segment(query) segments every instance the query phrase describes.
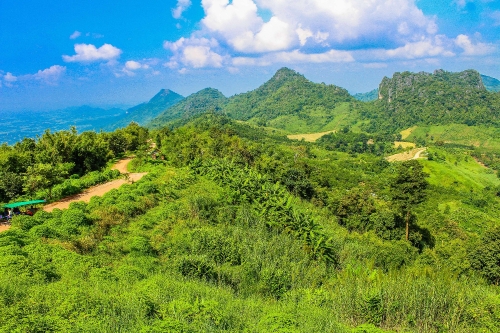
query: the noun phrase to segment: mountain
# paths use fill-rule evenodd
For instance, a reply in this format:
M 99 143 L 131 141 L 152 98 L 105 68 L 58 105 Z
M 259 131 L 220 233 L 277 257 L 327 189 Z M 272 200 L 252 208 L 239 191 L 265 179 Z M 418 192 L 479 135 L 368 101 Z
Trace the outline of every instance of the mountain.
M 154 128 L 166 125 L 169 122 L 193 116 L 212 110 L 217 111 L 221 111 L 222 108 L 227 101 L 227 99 L 221 92 L 216 89 L 210 88 L 206 88 L 189 96 L 172 106 L 166 109 L 149 122 L 147 125 Z
M 495 78 L 484 75 L 481 75 L 482 81 L 485 87 L 488 91 L 495 92 L 499 92 L 500 90 L 500 80 L 495 79 Z
M 127 110 L 124 118 L 108 127 L 108 129 L 112 130 L 116 128 L 125 127 L 131 122 L 135 122 L 140 125 L 144 125 L 148 123 L 162 112 L 182 100 L 184 97 L 168 89 L 162 89 L 152 98 L 146 103 L 142 103 Z
M 392 78 L 384 78 L 379 87 L 379 100 L 374 102 L 374 112 L 372 116 L 372 124 L 380 128 L 406 128 L 418 124 L 426 124 L 431 125 L 457 123 L 472 125 L 479 124 L 497 124 L 500 120 L 500 102 L 498 96 L 487 91 L 479 73 L 473 70 L 468 70 L 457 73 L 448 72 L 441 70 L 437 70 L 433 73 L 413 73 L 409 72 L 395 73 Z
M 352 96 L 356 99 L 360 101 L 367 102 L 374 101 L 378 99 L 378 89 L 377 89 L 372 90 L 372 91 L 364 93 L 358 93 Z
M 245 120 L 251 123 L 285 130 L 291 133 L 300 133 L 335 129 L 339 124 L 352 116 L 352 104 L 357 101 L 344 89 L 333 85 L 319 84 L 309 81 L 302 75 L 288 68 L 282 68 L 268 81 L 256 89 L 252 91 L 231 97 L 224 109 L 225 113 L 234 119 Z

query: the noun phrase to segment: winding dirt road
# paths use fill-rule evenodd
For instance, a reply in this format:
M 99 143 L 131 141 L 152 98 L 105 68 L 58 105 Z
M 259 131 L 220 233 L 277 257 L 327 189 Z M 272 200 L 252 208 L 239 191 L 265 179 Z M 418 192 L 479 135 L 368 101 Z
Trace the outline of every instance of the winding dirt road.
M 119 188 L 121 186 L 126 183 L 134 182 L 139 180 L 148 173 L 128 173 L 127 166 L 133 158 L 129 157 L 117 162 L 111 169 L 113 170 L 117 170 L 121 173 L 126 175 L 128 174 L 128 179 L 118 179 L 102 184 L 92 187 L 79 194 L 74 195 L 53 203 L 44 206 L 44 211 L 51 212 L 54 208 L 63 209 L 69 208 L 70 203 L 74 202 L 79 201 L 89 202 L 93 196 L 101 196 L 113 189 Z

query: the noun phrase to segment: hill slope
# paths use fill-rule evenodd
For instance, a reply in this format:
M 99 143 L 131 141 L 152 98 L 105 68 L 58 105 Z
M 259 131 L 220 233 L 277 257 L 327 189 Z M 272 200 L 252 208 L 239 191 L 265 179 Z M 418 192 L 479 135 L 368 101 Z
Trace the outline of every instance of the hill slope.
M 348 118 L 352 117 L 352 103 L 356 101 L 346 90 L 337 86 L 313 83 L 300 74 L 287 68 L 282 68 L 268 81 L 258 88 L 252 91 L 232 97 L 224 109 L 224 112 L 234 119 L 245 120 L 255 124 L 268 126 L 283 129 L 293 133 L 321 131 L 335 129 Z
M 196 115 L 212 110 L 216 111 L 220 111 L 227 100 L 227 99 L 221 92 L 216 89 L 210 88 L 205 88 L 187 97 L 183 100 L 169 108 L 165 110 L 155 118 L 150 121 L 148 125 L 149 126 L 154 128 L 166 125 L 169 122 L 190 117 Z
M 452 73 L 437 69 L 433 74 L 423 72 L 417 73 L 406 72 L 394 74 L 392 78 L 384 78 L 379 87 L 379 100 L 374 102 L 374 112 L 371 117 L 378 128 L 385 128 L 402 129 L 418 124 L 443 124 L 458 123 L 471 125 L 480 124 L 497 124 L 500 120 L 500 106 L 498 94 L 491 93 L 486 90 L 479 73 L 473 70 L 469 70 L 458 73 Z
M 146 103 L 140 104 L 127 110 L 127 115 L 118 122 L 110 126 L 110 129 L 125 127 L 131 122 L 135 122 L 140 125 L 144 125 L 150 122 L 154 118 L 158 116 L 161 112 L 181 101 L 184 97 L 168 89 L 162 89 L 152 98 Z
M 482 80 L 485 87 L 488 91 L 495 92 L 499 92 L 500 90 L 500 80 L 484 75 L 481 75 Z

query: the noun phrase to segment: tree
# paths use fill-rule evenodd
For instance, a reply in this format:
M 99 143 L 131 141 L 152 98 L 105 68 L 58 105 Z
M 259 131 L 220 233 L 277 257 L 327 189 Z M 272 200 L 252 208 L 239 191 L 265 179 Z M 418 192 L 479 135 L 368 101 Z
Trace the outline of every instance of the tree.
M 429 175 L 423 172 L 423 167 L 417 160 L 410 160 L 397 165 L 396 176 L 390 180 L 389 186 L 392 194 L 393 201 L 400 211 L 406 225 L 406 240 L 409 240 L 409 231 L 411 219 L 411 212 L 414 207 L 425 200 L 428 183 L 425 178 L 425 177 Z
M 478 244 L 474 244 L 474 248 L 471 252 L 469 256 L 472 267 L 480 272 L 487 280 L 493 284 L 498 285 L 500 284 L 500 227 L 497 226 L 484 234 Z
M 32 195 L 38 190 L 43 189 L 49 189 L 49 197 L 52 197 L 51 188 L 65 179 L 69 172 L 74 166 L 74 163 L 67 163 L 59 164 L 55 166 L 48 164 L 39 163 L 32 166 L 28 167 L 27 173 L 24 177 L 24 190 Z

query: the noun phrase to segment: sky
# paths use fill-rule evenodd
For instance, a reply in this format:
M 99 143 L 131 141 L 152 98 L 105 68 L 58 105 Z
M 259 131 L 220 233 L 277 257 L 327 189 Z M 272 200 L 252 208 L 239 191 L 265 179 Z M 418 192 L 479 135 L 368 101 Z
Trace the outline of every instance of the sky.
M 148 100 L 161 89 L 169 89 L 186 96 L 207 87 L 217 88 L 227 96 L 253 90 L 266 81 L 281 67 L 293 68 L 311 81 L 338 85 L 352 93 L 367 92 L 376 88 L 384 76 L 391 77 L 395 71 L 431 72 L 438 68 L 453 72 L 473 68 L 483 74 L 500 79 L 500 0 L 200 0 L 151 0 L 144 2 L 125 0 L 118 1 L 104 0 L 69 1 L 55 0 L 0 0 L 0 111 L 45 110 L 83 105 L 106 107 L 129 107 Z

